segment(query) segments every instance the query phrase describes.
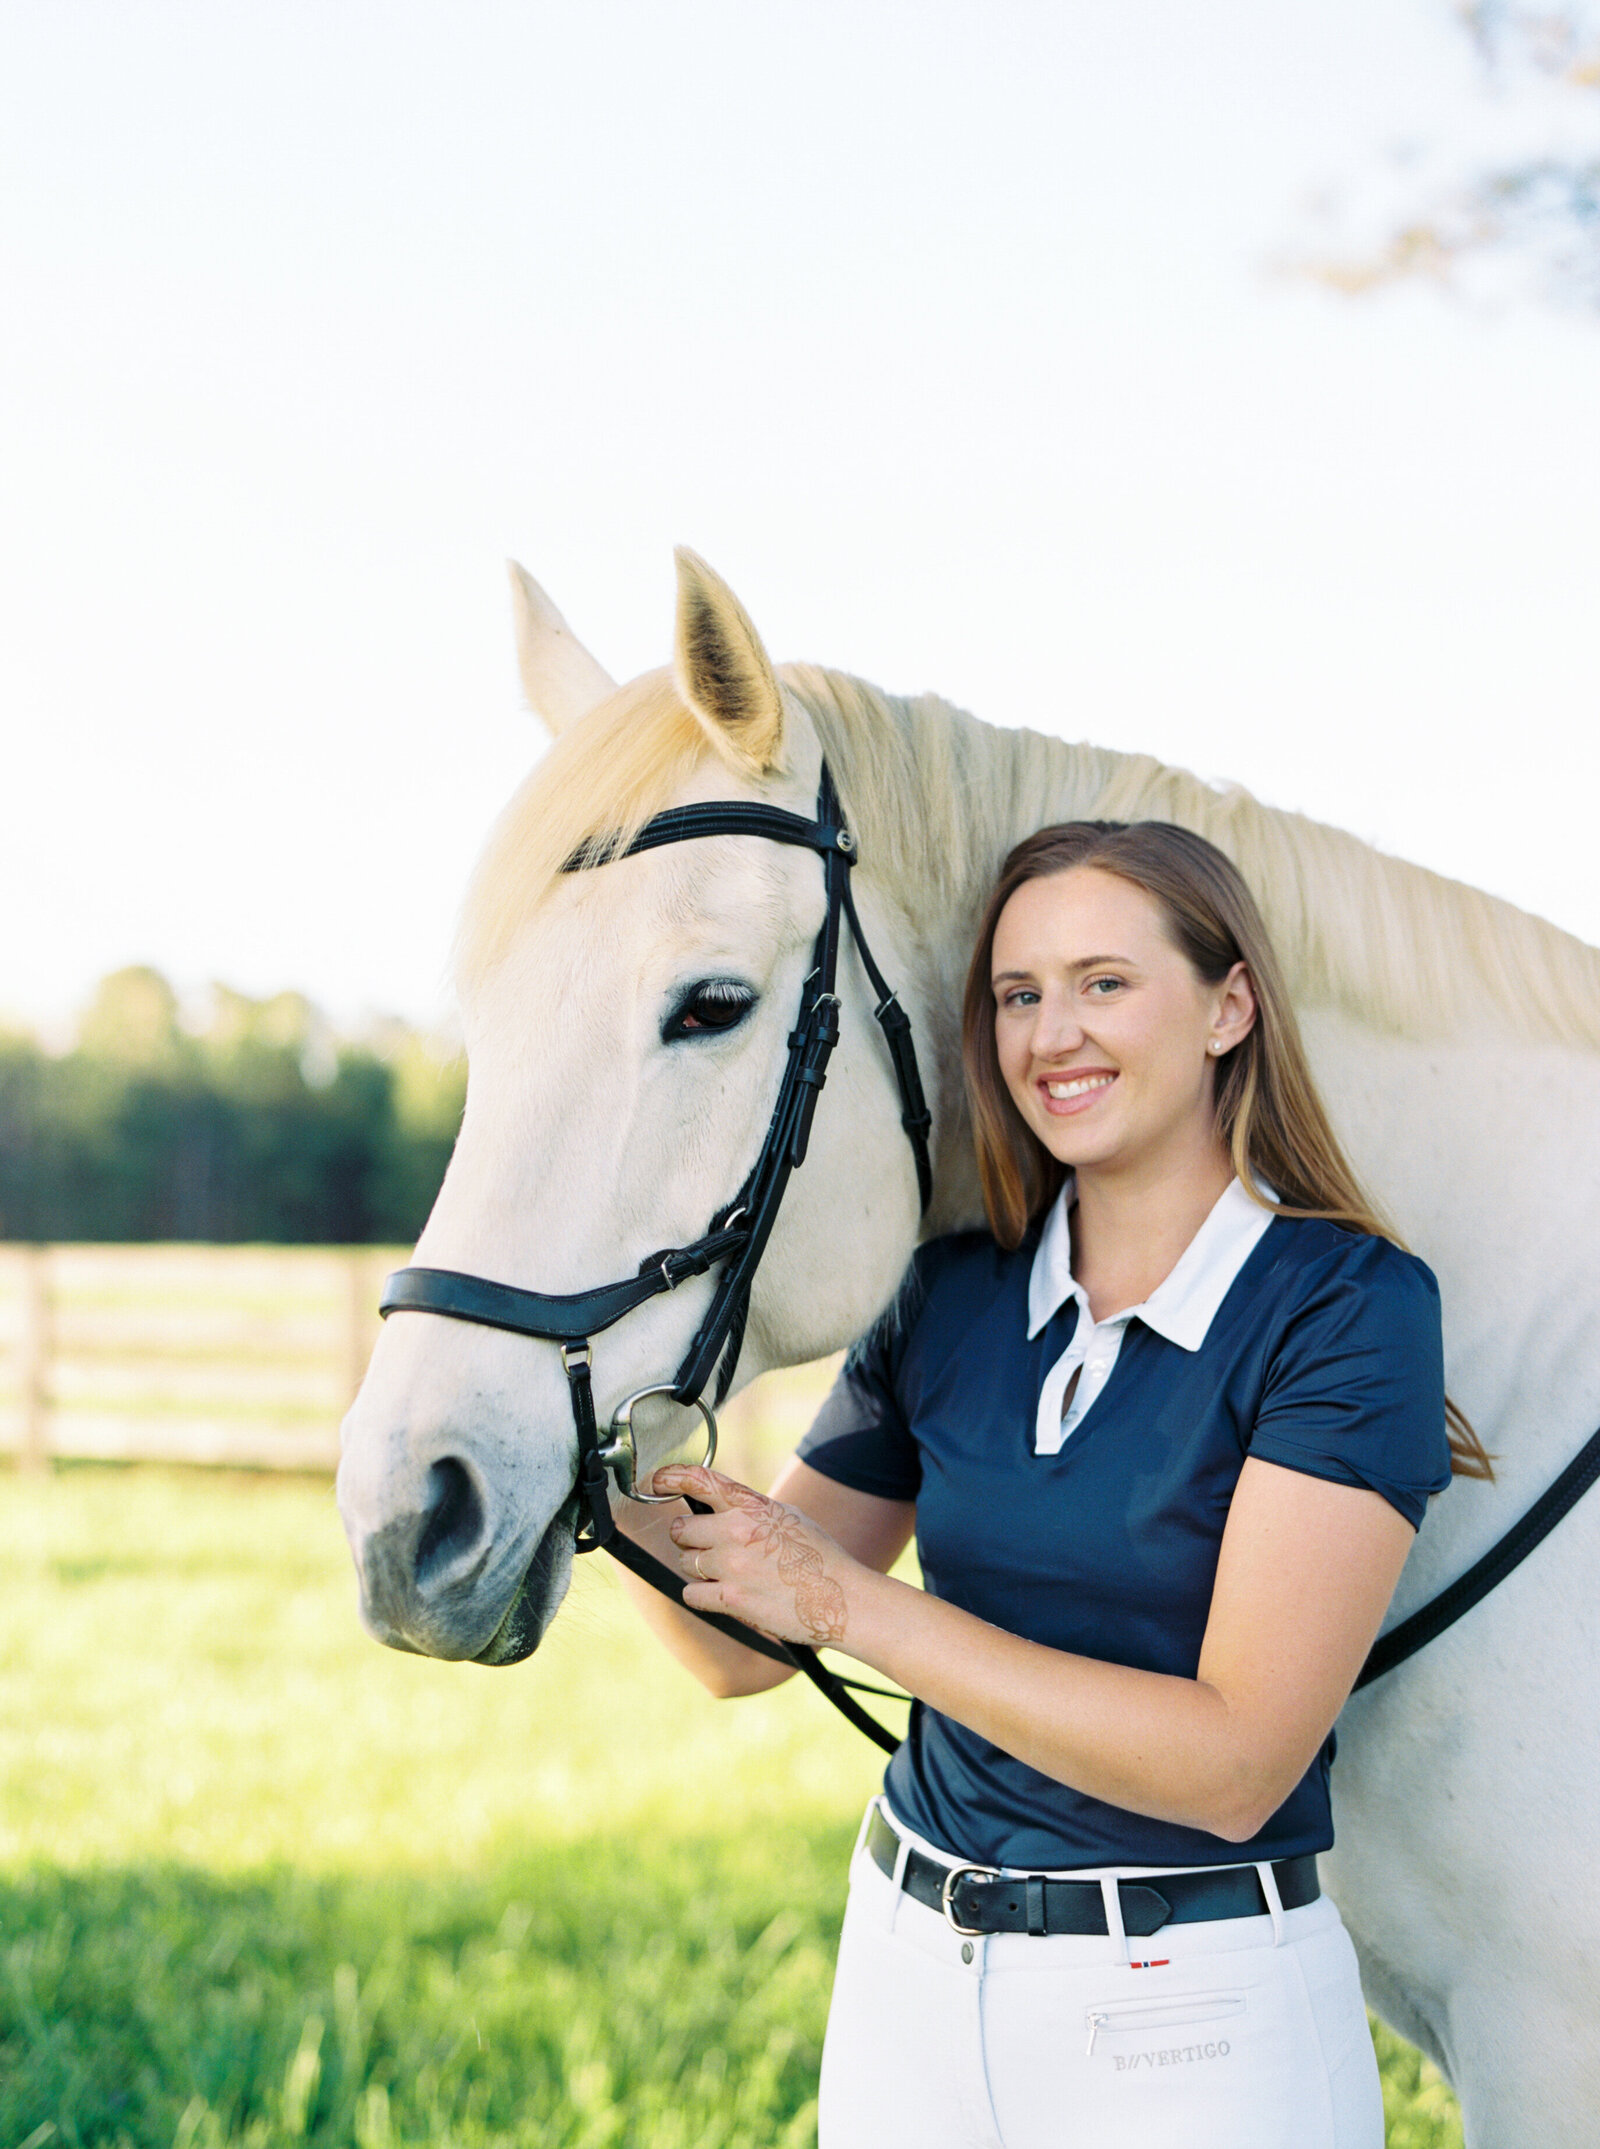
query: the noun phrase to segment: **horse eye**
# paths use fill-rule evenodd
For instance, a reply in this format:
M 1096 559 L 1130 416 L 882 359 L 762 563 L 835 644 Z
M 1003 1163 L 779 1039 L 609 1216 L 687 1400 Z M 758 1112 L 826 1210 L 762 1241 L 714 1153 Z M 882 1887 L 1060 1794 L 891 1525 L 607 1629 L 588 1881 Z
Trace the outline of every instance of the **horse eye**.
M 685 992 L 663 1026 L 663 1042 L 670 1042 L 684 1037 L 720 1033 L 731 1030 L 744 1020 L 755 1003 L 755 994 L 747 987 L 732 980 L 707 980 L 696 983 Z

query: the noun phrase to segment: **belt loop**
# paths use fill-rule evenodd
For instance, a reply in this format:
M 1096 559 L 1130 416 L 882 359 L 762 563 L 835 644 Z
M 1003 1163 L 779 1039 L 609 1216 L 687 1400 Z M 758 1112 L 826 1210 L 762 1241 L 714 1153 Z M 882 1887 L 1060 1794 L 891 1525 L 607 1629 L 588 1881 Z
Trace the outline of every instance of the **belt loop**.
M 1045 1936 L 1048 1932 L 1046 1901 L 1046 1886 L 1043 1875 L 1027 1875 L 1025 1882 L 1025 1895 L 1028 1933 L 1032 1936 Z
M 1108 1934 L 1113 1943 L 1114 1959 L 1126 1966 L 1131 1961 L 1131 1957 L 1124 1925 L 1119 1891 L 1120 1883 L 1116 1875 L 1102 1875 L 1099 1880 Z
M 903 1892 L 904 1877 L 912 1846 L 908 1838 L 897 1833 L 897 1847 L 891 1881 L 892 1891 L 887 1922 L 885 1928 L 886 1932 L 892 1934 L 895 1930 L 901 1906 L 904 1899 Z
M 1258 1862 L 1255 1868 L 1273 1925 L 1273 1944 L 1276 1949 L 1283 1944 L 1283 1907 L 1276 1875 L 1270 1861 Z
M 867 1803 L 852 1852 L 852 1860 L 860 1853 L 864 1846 L 874 1817 L 880 1807 L 880 1799 L 876 1794 Z

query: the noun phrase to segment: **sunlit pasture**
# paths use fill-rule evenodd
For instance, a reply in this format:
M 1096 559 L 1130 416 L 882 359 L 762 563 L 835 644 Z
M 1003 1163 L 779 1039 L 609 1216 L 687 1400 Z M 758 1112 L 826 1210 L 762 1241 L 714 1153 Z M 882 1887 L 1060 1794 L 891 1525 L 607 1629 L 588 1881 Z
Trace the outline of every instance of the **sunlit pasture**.
M 880 1758 L 804 1687 L 718 1706 L 640 1637 L 602 1557 L 581 1563 L 572 1598 L 538 1656 L 510 1671 L 443 1665 L 378 1650 L 364 1635 L 327 1480 L 70 1465 L 44 1481 L 0 1477 L 0 2143 L 207 2149 L 220 2144 L 539 2145 L 539 2149 L 764 2149 L 814 2141 L 814 2082 L 848 1847 Z M 1392 2149 L 1446 2149 L 1461 2139 L 1450 2093 L 1407 2047 L 1383 2038 Z

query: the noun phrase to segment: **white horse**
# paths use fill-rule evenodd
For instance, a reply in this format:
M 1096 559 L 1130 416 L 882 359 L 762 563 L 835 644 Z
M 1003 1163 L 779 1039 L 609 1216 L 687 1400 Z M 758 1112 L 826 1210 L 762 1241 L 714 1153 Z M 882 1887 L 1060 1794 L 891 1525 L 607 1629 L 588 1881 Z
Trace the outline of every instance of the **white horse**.
M 586 836 L 628 834 L 669 803 L 747 797 L 811 814 L 824 750 L 858 841 L 857 900 L 874 951 L 914 1019 L 935 1125 L 936 1186 L 926 1234 L 982 1220 L 959 1080 L 958 1003 L 978 911 L 1007 849 L 1038 825 L 1076 817 L 1176 819 L 1234 856 L 1260 899 L 1289 973 L 1324 1093 L 1359 1172 L 1442 1284 L 1450 1387 L 1498 1458 L 1496 1484 L 1459 1481 L 1429 1514 L 1394 1607 L 1398 1619 L 1467 1567 L 1545 1487 L 1600 1419 L 1600 953 L 1501 902 L 1150 760 L 984 725 L 937 699 L 901 700 L 812 665 L 773 669 L 745 612 L 707 567 L 681 555 L 675 665 L 617 689 L 529 578 L 514 569 L 523 683 L 556 743 L 501 817 L 468 895 L 457 967 L 471 1074 L 463 1130 L 416 1260 L 554 1293 L 628 1276 L 650 1251 L 695 1240 L 740 1185 L 761 1143 L 824 896 L 815 855 L 740 836 L 685 842 L 566 876 L 560 866 Z M 1325 1863 L 1376 2010 L 1437 2060 L 1459 2092 L 1473 2149 L 1600 2141 L 1600 1866 L 1594 1804 L 1600 1767 L 1600 1490 L 1453 1630 L 1347 1705 L 1334 1781 L 1338 1847 Z M 568 1583 L 576 1445 L 567 1386 L 554 1344 L 412 1313 L 389 1323 L 347 1424 L 338 1491 L 372 1633 L 397 1648 L 494 1661 L 543 1632 Z M 890 1300 L 920 1229 L 913 1165 L 865 977 L 848 944 L 841 968 L 843 1039 L 755 1289 L 735 1384 L 848 1344 Z M 633 1312 L 595 1342 L 595 1399 L 602 1421 L 625 1393 L 671 1378 L 709 1299 L 702 1278 Z M 666 1411 L 647 1429 L 646 1462 L 682 1429 Z

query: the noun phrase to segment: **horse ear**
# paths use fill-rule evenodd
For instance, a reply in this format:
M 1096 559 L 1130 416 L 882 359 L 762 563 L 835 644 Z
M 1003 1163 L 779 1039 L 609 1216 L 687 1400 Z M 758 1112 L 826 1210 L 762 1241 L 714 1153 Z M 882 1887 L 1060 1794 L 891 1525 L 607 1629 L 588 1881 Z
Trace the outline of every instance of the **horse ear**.
M 680 546 L 675 553 L 678 580 L 674 672 L 678 692 L 711 734 L 715 744 L 741 767 L 758 774 L 770 769 L 779 757 L 783 733 L 783 708 L 777 681 L 761 640 L 741 604 L 721 578 L 694 552 Z
M 508 561 L 519 671 L 524 693 L 534 714 L 553 735 L 559 735 L 615 690 L 615 683 L 578 640 L 540 585 L 516 561 Z

